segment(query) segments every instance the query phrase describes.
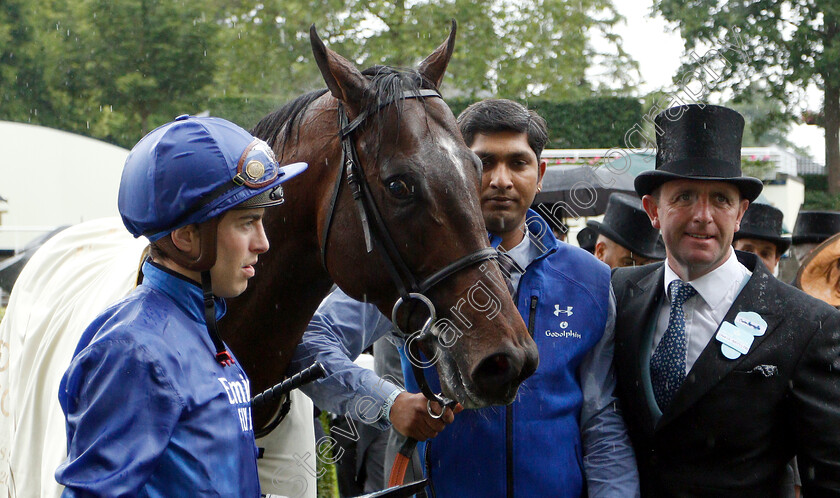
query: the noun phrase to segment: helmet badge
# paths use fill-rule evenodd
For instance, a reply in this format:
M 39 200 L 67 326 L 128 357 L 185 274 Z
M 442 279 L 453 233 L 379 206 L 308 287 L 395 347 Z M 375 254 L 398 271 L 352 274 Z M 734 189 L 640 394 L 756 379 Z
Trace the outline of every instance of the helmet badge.
M 250 161 L 246 164 L 245 171 L 246 175 L 252 180 L 257 180 L 261 178 L 265 173 L 265 166 L 258 160 L 255 159 Z

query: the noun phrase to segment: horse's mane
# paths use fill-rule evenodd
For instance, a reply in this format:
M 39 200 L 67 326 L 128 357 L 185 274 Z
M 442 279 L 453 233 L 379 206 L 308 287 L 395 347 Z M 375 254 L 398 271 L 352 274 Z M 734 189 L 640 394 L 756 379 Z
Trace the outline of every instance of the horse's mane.
M 396 103 L 398 115 L 402 112 L 402 100 L 398 98 L 405 92 L 417 91 L 423 89 L 436 89 L 435 84 L 414 69 L 396 68 L 388 66 L 377 65 L 366 69 L 361 73 L 369 78 L 371 83 L 368 94 L 363 103 L 363 110 L 373 117 L 379 130 L 384 124 L 378 119 L 382 115 L 376 111 L 380 108 L 380 103 L 392 101 Z M 250 131 L 253 135 L 266 141 L 273 148 L 281 130 L 283 134 L 281 141 L 285 144 L 291 139 L 293 131 L 311 103 L 326 93 L 328 89 L 319 89 L 305 94 L 289 102 L 265 117 Z
M 286 123 L 294 124 L 311 103 L 327 92 L 327 89 L 319 89 L 305 94 L 292 100 L 263 118 L 257 124 L 250 132 L 254 136 L 264 140 L 273 148 L 275 138 Z M 290 138 L 292 126 L 288 126 L 285 131 L 284 142 Z

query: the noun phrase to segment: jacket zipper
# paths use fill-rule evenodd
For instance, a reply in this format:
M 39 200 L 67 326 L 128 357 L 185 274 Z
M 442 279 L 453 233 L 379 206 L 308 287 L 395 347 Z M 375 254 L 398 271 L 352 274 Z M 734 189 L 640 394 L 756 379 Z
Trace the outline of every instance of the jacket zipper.
M 514 498 L 514 475 L 513 434 L 513 425 L 514 421 L 513 404 L 506 406 L 506 465 L 507 483 L 506 496 L 509 498 Z M 529 311 L 528 326 L 528 331 L 532 338 L 534 337 L 535 316 L 538 300 L 538 296 L 531 296 Z
M 534 337 L 535 315 L 536 307 L 537 309 L 538 297 L 536 296 L 531 296 L 529 315 L 528 330 L 532 338 Z

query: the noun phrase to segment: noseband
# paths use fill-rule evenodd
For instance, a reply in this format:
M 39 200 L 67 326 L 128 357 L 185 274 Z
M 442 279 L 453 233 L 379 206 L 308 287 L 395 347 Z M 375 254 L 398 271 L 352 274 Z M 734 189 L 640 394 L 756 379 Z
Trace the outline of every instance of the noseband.
M 325 269 L 328 237 L 343 179 L 345 178 L 356 205 L 363 229 L 367 253 L 377 249 L 385 263 L 385 267 L 400 296 L 394 304 L 391 319 L 403 339 L 411 334 L 397 323 L 397 315 L 400 307 L 410 300 L 417 300 L 427 307 L 430 315 L 414 339 L 407 342 L 409 354 L 415 358 L 419 358 L 419 341 L 428 336 L 436 319 L 436 308 L 424 294 L 438 284 L 459 271 L 483 261 L 498 258 L 498 252 L 492 247 L 483 248 L 455 260 L 431 275 L 419 281 L 405 262 L 394 242 L 372 195 L 371 189 L 357 155 L 353 134 L 370 115 L 366 110 L 350 122 L 343 105 L 339 102 L 338 110 L 342 155 L 342 165 L 339 169 L 321 242 L 322 262 Z M 443 407 L 454 406 L 456 402 L 431 391 L 421 368 L 410 361 L 414 374 L 423 393 L 429 401 L 437 401 Z M 442 98 L 436 90 L 422 89 L 414 91 L 405 91 L 397 98 L 380 103 L 374 113 L 399 100 L 433 98 Z

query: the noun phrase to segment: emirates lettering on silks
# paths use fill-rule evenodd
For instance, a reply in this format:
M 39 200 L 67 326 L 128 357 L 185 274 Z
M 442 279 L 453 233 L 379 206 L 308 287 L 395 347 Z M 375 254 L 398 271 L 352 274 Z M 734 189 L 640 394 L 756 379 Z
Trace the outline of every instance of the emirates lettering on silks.
M 253 431 L 253 426 L 250 407 L 250 384 L 249 380 L 240 374 L 240 381 L 230 381 L 226 378 L 220 377 L 218 379 L 227 393 L 229 401 L 231 405 L 239 405 L 238 410 L 239 421 L 243 432 Z

